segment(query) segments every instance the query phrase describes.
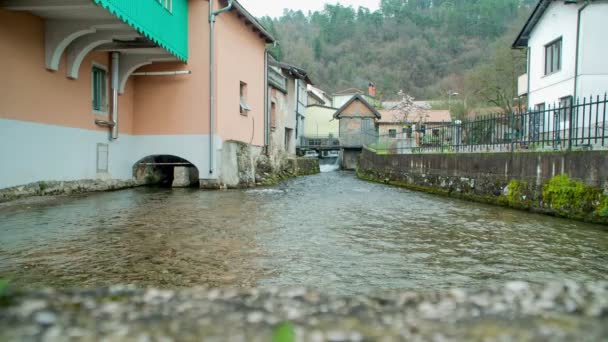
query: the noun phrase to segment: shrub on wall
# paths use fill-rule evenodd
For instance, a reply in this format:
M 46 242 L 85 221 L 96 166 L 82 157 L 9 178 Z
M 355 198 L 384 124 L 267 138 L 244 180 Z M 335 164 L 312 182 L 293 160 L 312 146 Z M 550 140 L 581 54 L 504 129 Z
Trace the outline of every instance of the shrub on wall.
M 562 212 L 566 212 L 571 215 L 585 215 L 592 213 L 598 209 L 600 203 L 604 202 L 600 190 L 596 188 L 588 186 L 581 182 L 570 179 L 568 175 L 564 174 L 555 177 L 545 184 L 543 188 L 543 202 L 552 209 Z

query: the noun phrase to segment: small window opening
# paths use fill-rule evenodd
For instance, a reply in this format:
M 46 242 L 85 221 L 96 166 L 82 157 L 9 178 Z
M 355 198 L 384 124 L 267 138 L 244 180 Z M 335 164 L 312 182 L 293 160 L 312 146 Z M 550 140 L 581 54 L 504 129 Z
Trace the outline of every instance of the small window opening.
M 247 93 L 248 89 L 247 88 L 247 84 L 244 82 L 240 82 L 240 114 L 245 115 L 247 115 L 250 110 L 251 112 L 251 108 L 247 103 Z

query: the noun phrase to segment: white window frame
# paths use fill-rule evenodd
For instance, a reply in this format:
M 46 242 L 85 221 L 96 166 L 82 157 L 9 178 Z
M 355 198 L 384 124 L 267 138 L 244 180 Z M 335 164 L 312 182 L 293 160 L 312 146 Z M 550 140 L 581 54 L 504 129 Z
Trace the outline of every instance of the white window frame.
M 91 106 L 92 112 L 96 115 L 104 116 L 108 116 L 109 112 L 109 99 L 110 95 L 109 89 L 110 91 L 109 84 L 109 70 L 107 66 L 94 62 L 93 61 L 91 68 Z M 95 88 L 93 83 L 94 81 L 93 73 L 94 67 L 105 71 L 105 98 L 103 98 L 103 104 L 102 108 L 105 110 L 98 110 L 94 109 L 93 105 L 93 101 L 95 96 Z
M 558 37 L 560 38 L 555 39 L 544 46 L 544 76 L 548 76 L 559 72 L 562 70 L 563 62 L 563 37 Z M 553 54 L 554 50 L 553 46 L 559 43 L 559 52 L 557 62 L 554 70 L 553 68 L 553 63 L 555 62 Z M 551 51 L 551 59 L 552 60 L 548 61 L 548 55 L 550 49 Z

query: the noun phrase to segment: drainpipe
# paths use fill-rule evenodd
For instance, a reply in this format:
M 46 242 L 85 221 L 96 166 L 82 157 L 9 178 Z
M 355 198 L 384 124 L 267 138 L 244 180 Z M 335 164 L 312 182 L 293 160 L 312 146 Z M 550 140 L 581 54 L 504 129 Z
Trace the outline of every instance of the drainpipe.
M 527 107 L 531 108 L 530 98 L 531 88 L 530 90 L 531 82 L 531 69 L 530 71 L 531 66 L 531 62 L 532 52 L 530 47 L 528 47 L 527 50 L 527 91 L 526 95 Z
M 578 94 L 578 82 L 579 70 L 580 44 L 581 18 L 583 10 L 589 5 L 590 1 L 587 0 L 583 6 L 578 10 L 577 23 L 577 34 L 576 43 L 575 64 L 574 87 L 572 104 L 576 103 Z
M 120 54 L 117 52 L 112 52 L 111 57 L 112 55 L 112 116 L 111 140 L 115 140 L 118 139 L 119 132 L 118 127 L 118 99 L 119 77 L 119 58 Z
M 233 6 L 233 0 L 228 0 L 228 5 L 225 7 L 216 11 L 213 11 L 213 0 L 209 0 L 209 12 L 210 34 L 210 71 L 209 69 L 210 77 L 209 82 L 210 102 L 210 108 L 209 112 L 210 116 L 209 149 L 209 175 L 213 175 L 214 169 L 214 136 L 215 114 L 215 99 L 214 80 L 215 74 L 214 70 L 215 64 L 215 47 L 214 34 L 216 17 L 221 13 L 232 10 Z
M 264 63 L 265 63 L 264 70 L 265 102 L 265 126 L 264 124 L 265 132 L 265 142 L 267 153 L 268 153 L 269 140 L 270 130 L 270 115 L 269 108 L 270 110 L 269 101 L 270 103 L 268 87 L 269 89 L 268 70 L 268 51 L 266 48 L 264 56 L 265 56 Z
M 295 102 L 296 106 L 295 107 L 295 114 L 296 122 L 295 129 L 296 145 L 300 145 L 301 138 L 300 138 L 298 134 L 299 132 L 299 79 L 295 78 L 296 95 Z

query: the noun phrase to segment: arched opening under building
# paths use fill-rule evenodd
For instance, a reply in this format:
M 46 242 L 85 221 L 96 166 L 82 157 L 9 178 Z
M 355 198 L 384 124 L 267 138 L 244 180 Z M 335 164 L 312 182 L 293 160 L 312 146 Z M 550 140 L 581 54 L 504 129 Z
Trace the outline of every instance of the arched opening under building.
M 152 155 L 144 158 L 138 161 L 133 168 L 133 175 L 135 180 L 142 184 L 154 186 L 178 188 L 195 187 L 200 187 L 199 173 L 198 168 L 193 164 L 187 160 L 176 156 L 168 155 Z

